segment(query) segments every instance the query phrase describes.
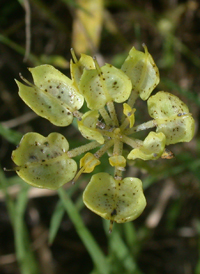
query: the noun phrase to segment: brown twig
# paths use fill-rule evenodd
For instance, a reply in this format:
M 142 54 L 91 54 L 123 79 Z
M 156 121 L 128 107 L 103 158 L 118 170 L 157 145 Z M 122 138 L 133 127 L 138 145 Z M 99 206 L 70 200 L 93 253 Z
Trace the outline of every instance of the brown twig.
M 25 27 L 26 35 L 26 40 L 25 55 L 23 61 L 26 62 L 29 57 L 31 45 L 31 14 L 30 5 L 28 0 L 23 0 L 24 4 L 25 14 L 25 21 L 26 29 Z

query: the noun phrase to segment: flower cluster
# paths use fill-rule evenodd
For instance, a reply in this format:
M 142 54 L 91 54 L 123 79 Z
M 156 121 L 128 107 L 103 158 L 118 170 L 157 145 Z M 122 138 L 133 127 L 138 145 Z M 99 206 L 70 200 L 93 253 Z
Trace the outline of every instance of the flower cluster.
M 72 50 L 73 61 L 70 62 L 71 80 L 51 65 L 42 65 L 29 69 L 32 75 L 34 84 L 32 84 L 22 77 L 26 84 L 16 81 L 19 88 L 19 95 L 28 106 L 40 116 L 47 119 L 55 125 L 63 127 L 71 124 L 75 117 L 77 120 L 78 128 L 83 137 L 90 140 L 88 144 L 69 150 L 69 143 L 64 136 L 58 133 L 51 133 L 46 138 L 37 133 L 29 133 L 25 134 L 16 150 L 12 154 L 12 158 L 16 165 L 16 172 L 24 181 L 35 187 L 57 189 L 69 181 L 75 182 L 82 173 L 91 173 L 97 165 L 101 165 L 101 156 L 107 153 L 109 162 L 114 170 L 113 175 L 103 172 L 93 175 L 83 194 L 83 201 L 88 208 L 100 216 L 113 222 L 122 223 L 136 219 L 142 212 L 147 204 L 143 191 L 141 180 L 133 177 L 123 178 L 122 174 L 127 164 L 127 159 L 134 160 L 138 158 L 145 160 L 155 160 L 159 158 L 171 158 L 172 154 L 166 149 L 166 145 L 174 144 L 178 142 L 189 142 L 194 136 L 194 121 L 187 106 L 177 97 L 167 92 L 161 91 L 150 97 L 152 92 L 159 82 L 159 71 L 147 49 L 144 44 L 144 52 L 138 51 L 133 47 L 120 69 L 108 64 L 100 67 L 96 59 L 82 53 L 79 61 Z M 152 120 L 142 124 L 135 126 L 135 101 L 139 98 L 147 101 L 148 112 Z M 144 140 L 136 139 L 133 133 L 155 127 L 157 131 L 151 131 Z M 85 100 L 89 110 L 83 114 L 80 110 Z M 128 156 L 124 157 L 123 148 L 125 143 L 130 149 Z M 78 167 L 73 157 L 83 154 Z M 116 112 L 116 106 L 120 104 L 121 108 L 121 113 Z M 95 149 L 95 153 L 88 152 Z

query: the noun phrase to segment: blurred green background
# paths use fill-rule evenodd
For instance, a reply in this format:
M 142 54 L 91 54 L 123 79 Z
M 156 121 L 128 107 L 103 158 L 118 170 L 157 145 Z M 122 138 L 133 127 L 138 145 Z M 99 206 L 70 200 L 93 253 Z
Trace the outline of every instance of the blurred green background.
M 159 274 L 200 274 L 200 259 L 199 255 L 200 245 L 200 143 L 199 139 L 200 83 L 200 1 L 174 0 L 109 0 L 85 1 L 61 0 L 1 0 L 0 9 L 0 137 L 1 144 L 0 151 L 1 164 L 0 175 L 0 274 L 7 274 L 90 274 L 132 274 L 136 273 Z M 19 79 L 19 73 L 29 80 L 31 76 L 26 68 L 46 63 L 51 64 L 69 76 L 70 49 L 73 45 L 78 57 L 81 51 L 96 56 L 100 64 L 107 62 L 120 67 L 132 46 L 142 51 L 142 43 L 146 44 L 160 71 L 161 81 L 154 93 L 159 90 L 168 91 L 180 97 L 188 106 L 196 122 L 196 131 L 194 139 L 189 143 L 181 143 L 169 147 L 176 156 L 172 160 L 142 161 L 138 160 L 127 168 L 126 175 L 139 177 L 143 182 L 148 204 L 143 214 L 136 221 L 119 225 L 115 224 L 112 234 L 108 233 L 108 223 L 85 208 L 82 201 L 82 192 L 90 177 L 83 175 L 75 185 L 67 184 L 65 189 L 57 192 L 28 187 L 14 172 L 4 172 L 3 167 L 12 168 L 11 153 L 18 143 L 22 135 L 32 130 L 46 136 L 53 131 L 59 132 L 66 136 L 72 148 L 85 142 L 73 125 L 66 128 L 58 128 L 46 120 L 36 116 L 19 98 L 14 78 Z M 149 120 L 145 102 L 137 101 L 136 124 Z M 107 165 L 106 160 L 98 171 L 106 171 Z

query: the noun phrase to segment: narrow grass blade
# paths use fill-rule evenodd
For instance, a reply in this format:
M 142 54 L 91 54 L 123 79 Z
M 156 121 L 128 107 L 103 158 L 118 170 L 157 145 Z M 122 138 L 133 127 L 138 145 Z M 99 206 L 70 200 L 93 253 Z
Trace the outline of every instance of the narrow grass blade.
M 49 232 L 49 244 L 52 244 L 55 238 L 61 223 L 64 213 L 65 213 L 65 209 L 63 204 L 60 199 L 57 203 L 57 204 L 51 218 Z M 81 181 L 79 181 L 71 187 L 68 191 L 68 195 L 71 197 L 73 194 L 79 187 Z
M 28 233 L 27 229 L 24 222 L 24 214 L 26 207 L 28 198 L 27 197 L 27 192 L 29 187 L 27 185 L 23 186 L 17 198 L 16 202 L 11 198 L 7 191 L 8 181 L 4 175 L 3 169 L 0 169 L 0 185 L 5 194 L 5 200 L 7 208 L 12 225 L 14 233 L 15 243 L 15 247 L 17 260 L 19 264 L 20 272 L 22 274 L 40 274 L 39 269 L 36 260 L 32 251 Z
M 115 264 L 121 265 L 119 266 L 127 271 L 124 273 L 130 274 L 134 273 L 141 274 L 141 271 L 139 270 L 137 265 L 135 259 L 131 253 L 129 249 L 123 240 L 118 229 L 117 224 L 115 224 L 114 228 L 111 235 L 107 233 L 109 242 L 110 251 L 111 255 L 110 253 L 111 258 L 114 255 L 116 262 L 117 263 L 113 262 L 113 266 Z M 106 233 L 108 230 L 108 225 L 106 222 L 105 227 Z
M 36 259 L 32 250 L 30 241 L 27 229 L 24 222 L 24 215 L 28 199 L 27 193 L 28 193 L 29 186 L 26 186 L 21 189 L 16 202 L 15 211 L 15 221 L 14 225 L 15 243 L 16 253 L 17 259 L 19 263 L 21 271 L 22 274 L 40 274 Z
M 24 56 L 25 52 L 25 49 L 5 36 L 0 34 L 0 42 L 8 46 L 23 56 Z M 38 65 L 41 64 L 40 60 L 35 56 L 32 54 L 29 55 L 29 59 L 34 65 Z
M 78 211 L 67 193 L 61 188 L 58 191 L 59 196 L 65 208 L 65 209 L 74 225 L 79 236 L 84 244 L 92 259 L 94 264 L 98 270 L 99 274 L 109 274 L 109 266 L 106 260 L 106 258 L 95 240 L 92 235 L 89 231 L 84 224 L 80 215 Z
M 0 135 L 2 136 L 8 141 L 13 144 L 17 145 L 22 137 L 22 134 L 16 131 L 9 129 L 5 127 L 0 124 Z
M 63 203 L 59 200 L 53 213 L 50 224 L 49 237 L 49 244 L 52 244 L 55 238 L 57 233 L 60 226 L 60 224 L 64 215 L 65 211 L 64 206 L 63 208 Z

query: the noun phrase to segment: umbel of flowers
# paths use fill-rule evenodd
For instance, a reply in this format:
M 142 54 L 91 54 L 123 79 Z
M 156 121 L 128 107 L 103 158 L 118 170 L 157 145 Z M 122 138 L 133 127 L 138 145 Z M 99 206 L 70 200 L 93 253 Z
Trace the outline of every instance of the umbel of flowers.
M 34 84 L 21 77 L 27 85 L 16 81 L 19 88 L 19 95 L 30 108 L 40 116 L 47 119 L 56 126 L 64 127 L 70 125 L 75 117 L 77 119 L 78 129 L 84 138 L 90 140 L 87 144 L 70 150 L 68 142 L 64 136 L 58 133 L 52 133 L 45 137 L 33 132 L 25 134 L 16 150 L 12 154 L 12 159 L 16 165 L 15 172 L 26 182 L 35 187 L 53 189 L 57 189 L 70 181 L 75 182 L 82 173 L 92 173 L 96 166 L 101 164 L 101 156 L 107 153 L 109 162 L 113 169 L 113 175 L 105 172 L 94 174 L 91 178 L 83 194 L 83 201 L 88 208 L 97 214 L 111 222 L 111 228 L 113 222 L 122 223 L 136 219 L 143 211 L 146 205 L 146 201 L 143 191 L 141 179 L 132 177 L 123 178 L 122 174 L 125 169 L 127 159 L 134 160 L 138 158 L 145 160 L 155 160 L 159 158 L 171 158 L 170 152 L 166 149 L 166 145 L 174 144 L 180 142 L 189 142 L 194 136 L 194 121 L 187 106 L 176 96 L 164 91 L 159 91 L 156 95 L 150 96 L 152 92 L 159 82 L 159 71 L 147 49 L 144 44 L 144 52 L 139 51 L 132 47 L 120 70 L 108 63 L 100 67 L 95 58 L 82 54 L 78 61 L 72 49 L 73 60 L 70 65 L 71 75 L 70 79 L 52 66 L 44 65 L 29 69 L 32 75 Z M 139 98 L 146 100 L 149 114 L 152 119 L 145 123 L 135 126 L 135 101 Z M 155 131 L 151 131 L 144 140 L 136 139 L 133 133 L 155 127 Z M 126 159 L 122 151 L 125 143 L 130 149 Z M 80 110 L 85 100 L 89 110 L 82 114 Z M 81 154 L 83 155 L 78 166 L 73 158 Z M 116 113 L 116 104 L 122 104 L 122 113 Z M 96 149 L 94 153 L 88 151 Z

